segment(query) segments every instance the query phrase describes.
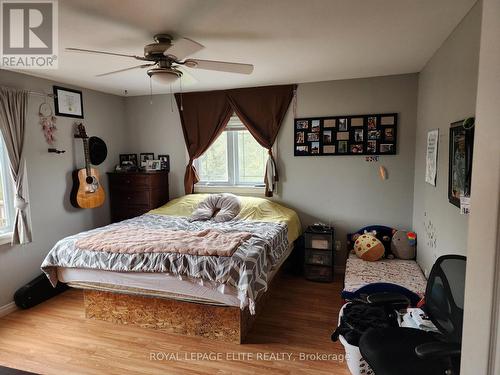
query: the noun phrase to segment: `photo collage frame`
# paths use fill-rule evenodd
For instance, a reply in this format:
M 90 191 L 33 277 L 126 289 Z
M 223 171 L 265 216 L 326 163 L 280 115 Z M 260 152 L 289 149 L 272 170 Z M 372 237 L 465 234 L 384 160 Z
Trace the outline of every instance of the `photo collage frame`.
M 294 119 L 294 156 L 352 155 L 396 155 L 397 137 L 397 123 L 398 117 L 396 113 L 378 114 L 302 118 Z

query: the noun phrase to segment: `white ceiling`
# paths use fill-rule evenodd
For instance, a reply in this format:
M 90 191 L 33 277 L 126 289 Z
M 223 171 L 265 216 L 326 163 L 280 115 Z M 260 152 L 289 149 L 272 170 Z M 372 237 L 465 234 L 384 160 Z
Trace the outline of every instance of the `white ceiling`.
M 110 93 L 123 95 L 125 88 L 129 95 L 149 94 L 149 80 L 145 71 L 137 70 L 100 78 L 94 77 L 97 74 L 140 64 L 136 60 L 119 57 L 90 55 L 64 52 L 65 47 L 76 47 L 142 55 L 144 45 L 151 42 L 154 34 L 164 32 L 193 39 L 207 47 L 192 57 L 254 64 L 255 70 L 251 76 L 198 70 L 190 70 L 198 83 L 184 84 L 183 91 L 193 91 L 263 85 L 321 81 L 418 72 L 474 4 L 475 0 L 202 0 L 59 0 L 59 69 L 21 72 Z M 153 83 L 153 93 L 165 93 L 170 91 L 170 87 Z M 175 84 L 174 92 L 180 88 Z

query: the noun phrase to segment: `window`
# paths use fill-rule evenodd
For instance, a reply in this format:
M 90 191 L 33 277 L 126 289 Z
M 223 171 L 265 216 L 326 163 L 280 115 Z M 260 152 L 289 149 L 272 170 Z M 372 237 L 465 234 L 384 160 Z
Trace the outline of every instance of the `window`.
M 224 131 L 210 147 L 196 162 L 196 166 L 200 180 L 198 185 L 231 186 L 264 186 L 263 182 L 268 155 L 266 150 L 256 141 L 237 116 L 233 115 Z
M 0 239 L 1 243 L 6 243 L 2 240 L 10 240 L 10 234 L 13 228 L 14 215 L 13 198 L 13 186 L 12 179 L 10 174 L 8 156 L 3 139 L 0 135 Z

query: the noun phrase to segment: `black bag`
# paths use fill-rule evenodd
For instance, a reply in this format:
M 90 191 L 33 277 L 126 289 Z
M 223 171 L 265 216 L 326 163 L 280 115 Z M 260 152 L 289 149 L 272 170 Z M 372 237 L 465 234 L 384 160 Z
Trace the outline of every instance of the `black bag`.
M 22 309 L 27 309 L 47 300 L 61 293 L 69 288 L 66 284 L 59 282 L 54 289 L 50 283 L 46 275 L 42 274 L 15 292 L 14 297 L 15 304 Z
M 348 343 L 355 346 L 359 346 L 359 340 L 364 332 L 371 328 L 382 328 L 397 327 L 397 322 L 394 317 L 387 313 L 386 309 L 382 306 L 371 305 L 371 304 L 360 302 L 353 302 L 348 304 L 344 307 L 343 314 L 340 321 L 340 324 L 331 336 L 332 341 L 337 341 L 339 336 L 342 335 Z

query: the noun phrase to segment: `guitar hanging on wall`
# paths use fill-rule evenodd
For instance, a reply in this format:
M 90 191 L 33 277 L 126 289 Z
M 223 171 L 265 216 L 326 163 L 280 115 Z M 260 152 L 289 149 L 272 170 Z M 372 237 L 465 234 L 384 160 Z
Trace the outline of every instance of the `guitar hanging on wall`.
M 76 170 L 73 173 L 73 188 L 71 194 L 71 203 L 74 207 L 81 208 L 95 208 L 100 206 L 104 203 L 105 197 L 105 193 L 99 179 L 99 171 L 91 166 L 90 162 L 88 137 L 84 125 L 80 123 L 77 127 L 79 134 L 75 134 L 75 138 L 81 138 L 83 142 L 85 158 L 85 168 Z

